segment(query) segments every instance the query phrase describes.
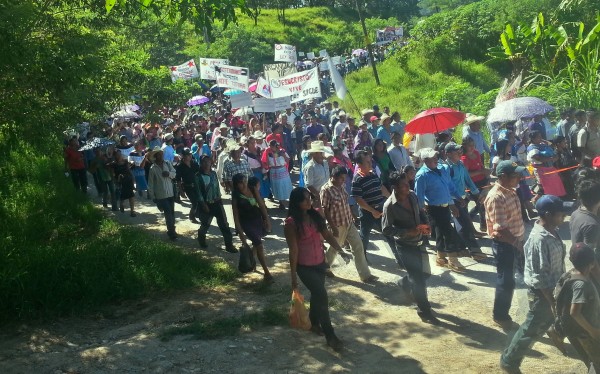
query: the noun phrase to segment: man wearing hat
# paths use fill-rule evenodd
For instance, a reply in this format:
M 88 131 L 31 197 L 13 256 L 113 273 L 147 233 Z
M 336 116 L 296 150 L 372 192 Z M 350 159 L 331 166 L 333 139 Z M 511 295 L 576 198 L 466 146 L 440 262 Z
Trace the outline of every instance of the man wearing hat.
M 462 138 L 469 137 L 474 140 L 475 145 L 475 149 L 480 153 L 482 160 L 482 164 L 484 161 L 484 152 L 490 153 L 490 149 L 488 145 L 485 140 L 481 131 L 481 124 L 485 117 L 472 114 L 468 113 L 466 117 L 463 127 Z
M 553 294 L 556 285 L 565 271 L 565 263 L 566 247 L 559 234 L 558 228 L 572 208 L 573 203 L 565 203 L 558 197 L 551 195 L 545 195 L 536 201 L 535 207 L 539 215 L 539 219 L 534 225 L 524 246 L 525 260 L 525 267 L 524 280 L 529 288 L 529 311 L 525 320 L 513 337 L 511 342 L 501 355 L 500 364 L 505 371 L 512 372 L 517 372 L 524 357 L 535 340 L 539 340 L 542 336 L 554 322 L 556 313 L 555 308 L 556 303 Z
M 371 118 L 373 114 L 373 110 L 366 108 L 368 109 L 363 109 L 361 112 L 361 121 L 359 121 L 358 127 L 360 127 L 364 125 L 366 125 L 367 129 L 371 124 Z
M 376 139 L 382 139 L 389 146 L 392 142 L 391 135 L 393 130 L 391 126 L 391 118 L 390 116 L 386 114 L 382 114 L 381 119 L 380 117 L 381 125 L 377 130 L 376 135 Z
M 162 211 L 165 217 L 168 235 L 171 240 L 177 240 L 177 235 L 175 229 L 174 194 L 175 193 L 173 183 L 176 176 L 176 172 L 171 162 L 164 160 L 164 151 L 158 147 L 149 153 L 148 159 L 153 163 L 150 169 L 148 180 L 148 193 L 151 199 L 156 203 L 158 208 Z
M 199 133 L 195 135 L 195 143 L 191 145 L 191 149 L 192 155 L 194 160 L 199 164 L 202 155 L 206 155 L 211 157 L 211 151 L 209 146 L 205 143 L 203 135 Z
M 163 155 L 163 159 L 167 161 L 172 164 L 174 162 L 175 156 L 175 150 L 173 146 L 174 136 L 172 133 L 168 133 L 163 136 L 163 143 L 162 147 Z
M 211 151 L 216 153 L 219 151 L 219 147 L 220 143 L 219 138 L 227 138 L 229 128 L 223 121 L 218 128 L 219 132 L 215 131 L 212 138 L 211 149 Z
M 303 168 L 304 179 L 306 188 L 308 188 L 315 197 L 315 201 L 313 201 L 315 207 L 319 208 L 321 207 L 319 198 L 321 189 L 329 180 L 330 176 L 329 166 L 327 161 L 325 158 L 325 153 L 326 149 L 322 141 L 313 141 L 310 148 L 305 152 L 311 154 L 311 159 Z
M 253 173 L 246 159 L 241 157 L 241 153 L 243 149 L 243 146 L 234 141 L 229 143 L 228 147 L 225 151 L 229 153 L 230 159 L 226 160 L 223 168 L 223 172 L 222 179 L 226 187 L 226 191 L 231 191 L 233 186 L 232 185 L 232 177 L 237 174 L 242 174 L 249 178 L 253 176 Z
M 512 319 L 509 314 L 515 287 L 514 270 L 514 262 L 517 255 L 522 250 L 525 231 L 521 210 L 520 202 L 515 190 L 519 184 L 524 168 L 509 160 L 499 162 L 496 168 L 498 179 L 487 195 L 484 201 L 488 234 L 492 239 L 492 250 L 496 260 L 497 274 L 495 297 L 493 311 L 493 320 L 504 329 L 512 328 Z
M 420 156 L 423 160 L 424 164 L 417 173 L 415 179 L 415 190 L 420 206 L 426 210 L 435 231 L 437 256 L 436 265 L 445 266 L 456 272 L 462 272 L 466 269 L 458 260 L 457 255 L 460 250 L 458 236 L 455 229 L 451 224 L 452 220 L 451 215 L 455 217 L 459 216 L 458 210 L 455 205 L 454 199 L 460 200 L 461 196 L 456 190 L 448 171 L 438 165 L 438 152 L 430 148 L 420 150 Z
M 370 133 L 372 138 L 375 139 L 377 135 L 377 132 L 379 128 L 380 119 L 376 116 L 372 115 L 370 118 L 370 124 L 366 126 L 369 133 Z

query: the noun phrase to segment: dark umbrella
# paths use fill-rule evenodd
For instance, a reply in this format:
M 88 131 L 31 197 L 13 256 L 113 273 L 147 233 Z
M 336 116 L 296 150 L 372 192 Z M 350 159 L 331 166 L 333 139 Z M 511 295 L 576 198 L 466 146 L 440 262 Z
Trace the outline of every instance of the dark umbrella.
M 213 85 L 210 89 L 210 91 L 214 93 L 215 92 L 221 92 L 227 89 L 227 87 L 221 87 L 217 85 Z
M 405 131 L 414 134 L 426 134 L 437 133 L 454 127 L 463 122 L 466 116 L 464 113 L 453 109 L 440 107 L 441 108 L 434 108 L 421 112 L 410 121 L 405 127 Z

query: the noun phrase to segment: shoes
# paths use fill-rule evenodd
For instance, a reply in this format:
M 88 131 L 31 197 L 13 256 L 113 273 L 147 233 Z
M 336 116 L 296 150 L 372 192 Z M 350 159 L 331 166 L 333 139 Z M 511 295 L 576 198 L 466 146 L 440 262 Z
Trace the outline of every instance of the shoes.
M 208 248 L 208 246 L 206 242 L 206 239 L 204 238 L 197 237 L 199 238 L 197 239 L 200 247 L 204 249 Z
M 190 221 L 193 223 L 197 224 L 201 223 L 194 217 L 190 217 Z
M 436 265 L 440 267 L 446 267 L 448 263 L 448 260 L 446 258 L 438 257 L 436 259 Z
M 370 276 L 363 280 L 362 281 L 362 282 L 367 283 L 372 283 L 376 282 L 379 278 L 378 277 L 374 275 L 370 275 Z
M 488 257 L 485 253 L 481 252 L 473 252 L 472 251 L 471 256 L 474 260 L 480 262 L 478 261 L 483 261 L 487 259 Z
M 336 278 L 335 274 L 330 270 L 327 270 L 325 273 L 326 277 L 331 278 Z
M 500 327 L 505 331 L 510 331 L 513 327 L 516 324 L 511 320 L 513 319 L 504 319 L 506 320 L 498 319 L 494 318 L 493 320 L 495 324 L 496 324 Z
M 225 251 L 231 253 L 238 253 L 238 250 L 232 245 L 225 247 Z
M 548 329 L 547 334 L 552 341 L 556 348 L 560 350 L 563 355 L 566 355 L 566 349 L 564 343 L 564 341 L 558 334 L 555 330 L 553 326 Z
M 274 277 L 270 274 L 269 275 L 265 275 L 263 278 L 263 282 L 267 284 L 270 284 L 275 283 Z M 257 268 L 253 269 L 256 270 L 256 269 Z
M 320 326 L 316 325 L 312 325 L 310 329 L 311 332 L 316 334 L 320 336 L 323 336 L 324 334 Z
M 431 324 L 437 326 L 441 324 L 441 321 L 435 317 L 431 311 L 427 313 L 419 312 L 418 313 L 419 317 L 421 318 L 422 322 Z
M 331 336 L 327 338 L 327 345 L 331 347 L 334 351 L 338 352 L 342 350 L 343 348 L 343 342 L 335 335 L 331 335 Z
M 466 271 L 466 269 L 458 260 L 458 258 L 454 257 L 450 257 L 446 266 L 449 269 L 453 271 L 461 273 Z
M 130 215 L 131 217 L 135 217 L 138 215 L 134 212 L 131 212 Z
M 510 374 L 520 374 L 522 373 L 520 369 L 517 367 L 515 367 L 505 364 L 501 357 L 500 362 L 500 367 L 503 371 L 504 372 Z

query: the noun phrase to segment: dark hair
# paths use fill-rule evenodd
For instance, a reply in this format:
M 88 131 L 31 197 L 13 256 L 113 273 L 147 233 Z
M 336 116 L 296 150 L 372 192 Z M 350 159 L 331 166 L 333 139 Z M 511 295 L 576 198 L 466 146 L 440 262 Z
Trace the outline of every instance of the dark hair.
M 408 182 L 408 178 L 407 173 L 394 171 L 389 176 L 389 182 L 391 186 L 397 186 L 403 180 L 407 180 Z
M 600 184 L 597 180 L 587 179 L 582 179 L 577 186 L 577 194 L 580 201 L 583 206 L 587 208 L 591 208 L 600 202 L 600 194 L 597 192 L 600 191 Z
M 505 151 L 508 144 L 509 144 L 509 140 L 508 139 L 504 139 L 496 142 L 496 151 L 501 160 L 503 160 L 506 155 Z
M 256 187 L 256 186 L 260 184 L 260 182 L 259 178 L 255 177 L 256 176 L 252 176 L 248 178 L 247 184 L 250 189 L 252 189 Z
M 387 145 L 385 141 L 383 139 L 379 138 L 375 140 L 372 147 L 374 153 L 376 151 L 376 147 L 381 143 L 383 144 L 383 152 L 385 153 L 387 152 L 386 145 Z
M 365 156 L 366 157 L 371 155 L 364 150 L 360 150 L 357 154 L 355 158 L 356 163 L 358 164 L 362 164 L 364 160 Z
M 575 110 L 574 108 L 568 107 L 570 108 L 566 108 L 561 111 L 560 114 L 561 118 L 563 116 L 567 116 L 573 114 Z
M 306 195 L 313 196 L 308 189 L 301 187 L 294 188 L 290 194 L 288 214 L 294 221 L 298 233 L 303 232 L 304 217 L 299 206 L 305 199 Z M 312 207 L 306 212 L 316 226 L 318 232 L 322 232 L 326 230 L 326 222 L 322 215 L 313 208 Z
M 579 271 L 583 271 L 588 266 L 595 261 L 595 254 L 592 248 L 583 243 L 575 243 L 571 248 L 569 255 L 569 259 L 572 263 L 575 268 Z
M 566 140 L 566 137 L 562 136 L 563 135 L 558 135 L 552 142 L 553 145 L 557 145 Z
M 463 145 L 463 147 L 466 142 L 474 142 L 474 141 L 470 136 L 466 136 L 462 138 L 462 141 L 461 145 Z
M 529 139 L 529 141 L 532 141 L 537 135 L 541 135 L 541 132 L 537 130 L 534 130 L 530 131 L 528 135 Z
M 343 153 L 344 149 L 340 147 L 337 147 L 333 148 L 333 151 L 334 155 L 338 154 Z
M 348 169 L 346 167 L 342 166 L 337 166 L 332 169 L 331 174 L 332 177 L 338 177 L 342 175 L 348 175 L 349 173 Z
M 576 118 L 579 117 L 585 117 L 586 113 L 585 111 L 581 110 L 577 110 L 574 115 Z
M 280 127 L 281 126 L 277 123 L 275 123 L 272 127 L 272 131 L 273 133 L 279 129 Z
M 408 173 L 410 171 L 416 170 L 414 166 L 412 165 L 405 165 L 402 170 L 402 173 Z
M 232 176 L 232 185 L 234 190 L 237 190 L 237 185 L 242 182 L 243 182 L 246 177 L 245 175 L 241 173 L 238 173 Z

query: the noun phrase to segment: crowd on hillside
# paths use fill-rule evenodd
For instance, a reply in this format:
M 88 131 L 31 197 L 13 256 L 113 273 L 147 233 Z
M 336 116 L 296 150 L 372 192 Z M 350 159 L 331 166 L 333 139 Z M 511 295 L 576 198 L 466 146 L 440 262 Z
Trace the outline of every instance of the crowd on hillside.
M 515 270 L 530 290 L 530 313 L 501 357 L 501 367 L 515 373 L 533 341 L 547 332 L 559 348 L 566 336 L 586 364 L 600 365 L 600 269 L 598 262 L 600 251 L 600 131 L 600 111 L 566 109 L 555 126 L 540 116 L 494 126 L 489 143 L 481 130 L 485 117 L 468 115 L 460 133 L 453 131 L 413 136 L 407 133 L 400 113 L 374 105 L 355 118 L 334 102 L 306 101 L 274 115 L 252 115 L 234 116 L 226 101 L 216 96 L 200 112 L 182 108 L 160 108 L 161 124 L 117 119 L 83 134 L 66 133 L 65 166 L 76 189 L 86 193 L 90 174 L 104 206 L 124 213 L 126 201 L 131 216 L 135 217 L 135 197 L 151 199 L 165 218 L 169 239 L 177 240 L 175 204 L 185 198 L 192 204 L 187 219 L 199 225 L 197 238 L 200 248 L 208 248 L 207 231 L 215 218 L 227 252 L 238 252 L 233 239 L 235 233 L 243 247 L 251 247 L 262 268 L 265 282 L 273 282 L 263 246 L 263 237 L 271 231 L 270 212 L 274 209 L 287 210 L 284 233 L 289 248 L 291 287 L 298 288 L 298 277 L 311 293 L 310 316 L 313 332 L 324 335 L 329 345 L 336 350 L 343 348 L 330 323 L 325 277 L 335 277 L 329 266 L 339 254 L 347 263 L 352 258 L 343 248 L 350 248 L 359 277 L 365 282 L 377 282 L 377 277 L 371 274 L 368 252 L 372 230 L 380 232 L 406 275 L 398 282 L 401 289 L 417 306 L 417 313 L 425 323 L 440 324 L 428 299 L 426 281 L 429 276 L 426 245 L 436 250 L 435 265 L 457 272 L 468 272 L 459 258 L 468 257 L 484 262 L 488 256 L 481 251 L 480 238 L 490 237 L 497 270 L 492 320 L 506 330 L 514 325 L 509 314 L 515 287 Z M 572 248 L 567 250 L 556 229 L 569 213 Z M 114 140 L 115 144 L 80 151 L 95 136 Z M 233 231 L 224 210 L 233 210 Z M 565 271 L 566 253 L 575 269 Z M 276 202 L 280 208 L 267 208 L 265 200 Z

